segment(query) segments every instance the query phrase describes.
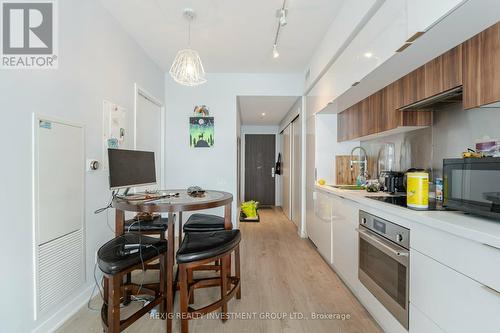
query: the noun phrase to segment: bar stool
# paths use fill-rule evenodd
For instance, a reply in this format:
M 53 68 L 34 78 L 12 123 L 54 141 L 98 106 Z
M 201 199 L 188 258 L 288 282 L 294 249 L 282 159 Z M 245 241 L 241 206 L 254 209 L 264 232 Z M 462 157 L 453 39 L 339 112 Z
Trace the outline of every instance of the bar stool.
M 224 218 L 219 216 L 208 214 L 196 213 L 191 215 L 183 226 L 183 230 L 185 233 L 190 232 L 200 232 L 219 231 L 225 229 L 224 224 Z
M 111 240 L 104 244 L 98 251 L 97 256 L 97 263 L 99 267 L 104 274 L 104 286 L 103 305 L 101 309 L 101 318 L 104 332 L 114 333 L 121 332 L 145 314 L 156 306 L 160 304 L 160 312 L 165 314 L 166 304 L 166 294 L 167 282 L 165 269 L 160 269 L 160 281 L 158 290 L 151 290 L 145 287 L 129 286 L 122 286 L 123 282 L 123 277 L 134 270 L 140 269 L 151 261 L 159 259 L 161 267 L 166 267 L 166 262 L 167 240 L 155 238 L 133 233 L 127 233 Z M 139 293 L 139 287 L 142 294 L 153 296 L 153 299 L 146 305 L 134 313 L 124 320 L 120 320 L 120 307 L 121 299 L 128 291 Z M 140 244 L 141 247 L 139 251 L 132 250 L 132 253 L 126 253 L 125 244 Z
M 222 308 L 222 321 L 227 320 L 227 305 L 229 300 L 236 296 L 237 300 L 241 298 L 241 281 L 239 244 L 241 239 L 240 230 L 226 230 L 210 232 L 190 232 L 186 234 L 180 248 L 177 252 L 176 257 L 178 265 L 179 274 L 180 296 L 181 333 L 188 333 L 188 321 L 197 318 L 202 315 L 216 310 Z M 201 308 L 195 309 L 188 307 L 188 303 L 191 296 L 196 288 L 214 287 L 219 286 L 221 290 L 221 296 L 219 300 Z M 221 259 L 221 269 L 218 277 L 212 278 L 195 279 L 188 282 L 188 271 L 207 264 Z M 231 255 L 234 251 L 235 257 L 235 274 L 233 277 L 230 268 Z
M 129 219 L 124 222 L 124 228 L 125 232 L 131 232 L 140 233 L 146 235 L 158 235 L 161 239 L 165 239 L 165 235 L 168 227 L 168 218 L 160 217 L 162 216 L 158 216 L 150 220 L 145 220 Z
M 150 235 L 159 236 L 160 239 L 165 240 L 166 232 L 168 228 L 168 218 L 158 216 L 150 220 L 139 220 L 135 218 L 124 221 L 124 231 L 127 233 L 139 233 L 145 235 Z M 149 263 L 144 266 L 144 270 L 156 270 L 160 269 L 160 263 Z M 130 303 L 130 293 L 126 292 L 124 304 L 126 305 Z M 132 282 L 131 271 L 126 276 L 126 283 L 131 284 Z
M 216 215 L 199 213 L 195 213 L 190 216 L 184 225 L 183 228 L 184 233 L 197 232 L 207 232 L 220 231 L 225 230 L 224 218 Z M 219 260 L 217 260 L 211 265 L 205 265 L 197 267 L 193 269 L 188 270 L 188 282 L 191 282 L 193 279 L 193 270 L 204 271 L 217 271 L 221 269 L 221 264 Z M 194 293 L 190 295 L 189 304 L 194 303 Z

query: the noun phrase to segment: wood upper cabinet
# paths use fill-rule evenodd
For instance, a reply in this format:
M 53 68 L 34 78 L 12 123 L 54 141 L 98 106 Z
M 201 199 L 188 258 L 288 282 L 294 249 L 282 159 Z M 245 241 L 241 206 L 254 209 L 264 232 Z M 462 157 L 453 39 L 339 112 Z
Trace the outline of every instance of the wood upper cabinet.
M 463 102 L 465 110 L 493 103 L 500 101 L 500 22 L 499 22 L 470 39 L 463 44 L 463 67 L 464 83 Z
M 338 114 L 337 123 L 337 138 L 339 142 L 351 140 L 373 134 L 384 132 L 404 126 L 412 127 L 417 126 L 430 126 L 432 123 L 432 112 L 423 110 L 415 111 L 399 111 L 401 96 L 401 82 L 397 81 Z
M 399 107 L 403 107 L 444 92 L 462 85 L 463 78 L 462 71 L 462 46 L 459 45 L 432 60 L 400 79 L 402 99 Z
M 363 134 L 364 135 L 368 135 L 384 131 L 383 124 L 385 116 L 385 112 L 383 108 L 383 89 L 371 95 L 368 99 L 368 115 L 367 119 L 368 123 Z
M 338 115 L 338 141 L 350 140 L 400 127 L 428 126 L 432 125 L 432 110 L 404 111 L 398 111 L 404 107 L 463 85 L 463 102 L 465 110 L 493 103 L 500 102 L 500 22 L 499 22 L 470 39 L 432 60 L 348 109 Z
M 462 45 L 459 45 L 440 56 L 442 64 L 442 91 L 446 91 L 460 86 L 463 84 L 463 50 Z
M 359 131 L 359 127 L 361 118 L 358 114 L 358 104 L 353 106 L 338 114 L 337 119 L 337 137 L 339 142 L 344 141 L 350 140 L 354 138 L 358 135 Z
M 425 66 L 421 66 L 407 75 L 400 79 L 402 87 L 402 106 L 406 106 L 414 103 L 425 98 Z
M 424 65 L 425 79 L 424 98 L 430 97 L 460 86 L 462 85 L 462 46 L 460 45 L 435 58 Z
M 383 112 L 380 118 L 380 126 L 382 131 L 386 131 L 399 126 L 400 122 L 400 111 L 397 110 L 401 107 L 402 99 L 402 81 L 398 80 L 385 87 L 382 91 L 382 108 Z
M 347 117 L 348 109 L 337 114 L 337 141 L 340 142 L 348 140 L 347 130 L 347 126 L 345 125 L 349 122 L 347 122 Z

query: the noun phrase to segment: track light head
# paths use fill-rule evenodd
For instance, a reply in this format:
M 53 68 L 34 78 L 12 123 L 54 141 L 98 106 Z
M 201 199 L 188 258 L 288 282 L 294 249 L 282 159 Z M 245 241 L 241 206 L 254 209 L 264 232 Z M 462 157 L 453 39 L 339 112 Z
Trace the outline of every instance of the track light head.
M 280 55 L 276 44 L 274 44 L 273 49 L 273 53 L 272 51 L 273 57 L 274 58 L 278 58 Z
M 283 27 L 287 25 L 287 9 L 278 9 L 276 15 L 279 19 L 279 23 L 281 27 Z

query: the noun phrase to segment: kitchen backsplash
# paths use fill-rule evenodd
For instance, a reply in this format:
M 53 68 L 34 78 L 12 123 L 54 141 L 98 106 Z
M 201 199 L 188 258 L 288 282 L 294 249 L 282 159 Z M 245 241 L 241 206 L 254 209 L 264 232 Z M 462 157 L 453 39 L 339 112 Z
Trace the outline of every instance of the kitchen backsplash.
M 450 158 L 459 157 L 464 150 L 474 147 L 476 140 L 486 136 L 496 139 L 500 139 L 500 108 L 479 108 L 465 111 L 460 103 L 448 105 L 435 110 L 433 118 L 433 127 L 393 135 L 361 142 L 361 146 L 367 151 L 371 161 L 369 171 L 371 177 L 375 178 L 377 171 L 377 161 L 378 153 L 385 143 L 393 143 L 395 147 L 395 171 L 404 171 L 411 167 L 429 169 L 431 173 L 431 178 L 440 177 L 442 173 L 442 162 L 444 158 Z

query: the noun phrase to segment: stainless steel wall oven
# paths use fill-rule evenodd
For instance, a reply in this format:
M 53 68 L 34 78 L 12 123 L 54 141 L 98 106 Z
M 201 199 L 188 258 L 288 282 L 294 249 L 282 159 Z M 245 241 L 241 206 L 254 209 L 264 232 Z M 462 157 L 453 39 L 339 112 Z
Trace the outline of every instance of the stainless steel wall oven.
M 409 244 L 410 230 L 401 226 L 360 210 L 359 217 L 359 264 L 358 277 L 361 282 L 395 317 L 407 330 L 409 326 Z

